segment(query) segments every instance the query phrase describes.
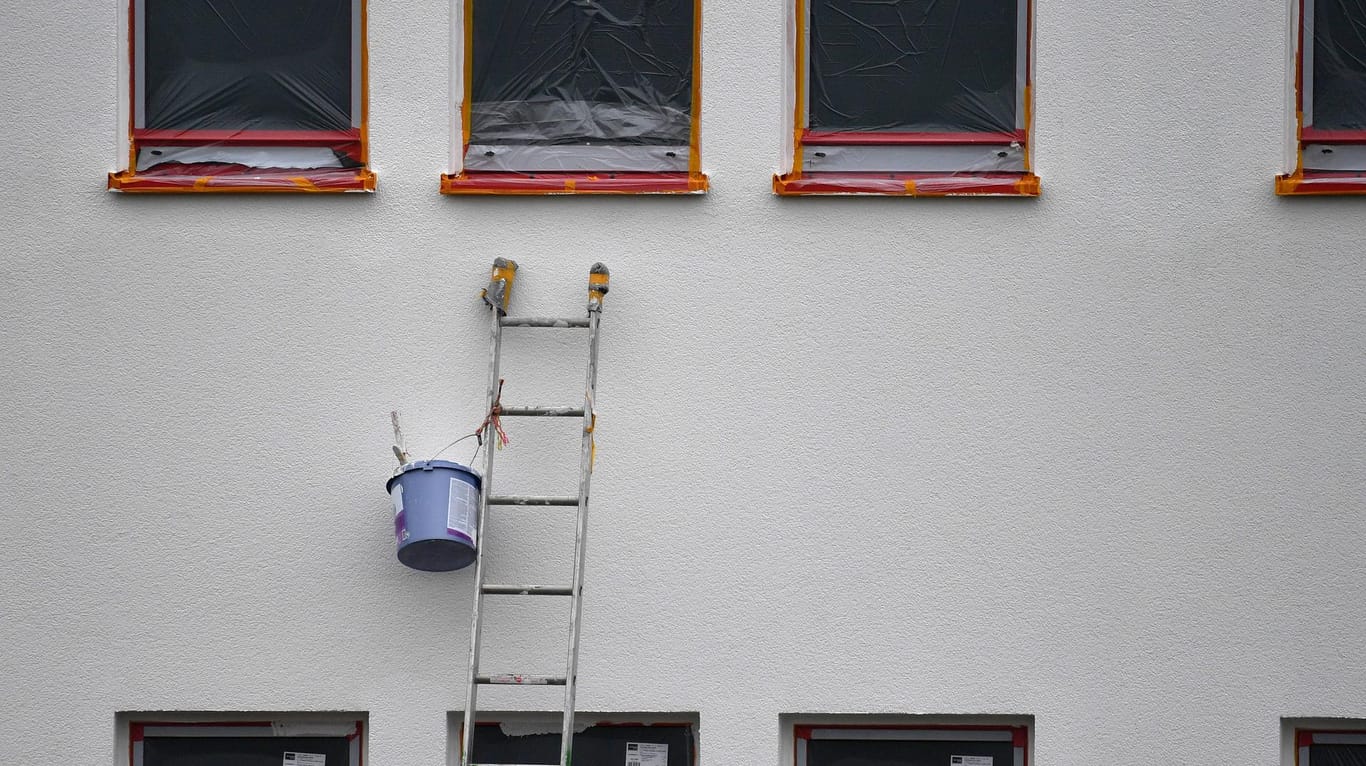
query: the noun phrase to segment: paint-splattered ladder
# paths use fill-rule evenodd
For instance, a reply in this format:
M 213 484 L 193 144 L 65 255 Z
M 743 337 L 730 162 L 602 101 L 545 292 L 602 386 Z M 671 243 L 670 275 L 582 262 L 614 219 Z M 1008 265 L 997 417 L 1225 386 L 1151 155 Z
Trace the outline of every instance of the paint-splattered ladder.
M 496 585 L 484 583 L 484 552 L 488 547 L 481 538 L 477 549 L 467 694 L 459 766 L 471 766 L 479 686 L 487 684 L 533 685 L 556 685 L 565 687 L 559 766 L 570 766 L 571 759 L 589 493 L 594 453 L 595 398 L 599 329 L 604 296 L 608 292 L 609 272 L 601 263 L 594 264 L 589 273 L 587 317 L 582 319 L 518 318 L 506 316 L 517 267 L 515 261 L 499 258 L 494 261 L 491 281 L 483 296 L 490 309 L 490 359 L 487 395 L 488 418 L 481 430 L 486 447 L 481 498 L 478 511 L 478 530 L 485 531 L 487 511 L 490 506 L 577 506 L 577 518 L 572 577 L 570 586 L 524 585 Z M 572 598 L 570 628 L 565 675 L 561 677 L 517 674 L 481 675 L 479 671 L 483 599 L 485 595 L 537 596 L 568 596 Z M 499 416 L 576 417 L 583 419 L 578 496 L 574 497 L 504 496 L 491 495 L 495 439 L 499 439 Z M 503 327 L 586 328 L 590 332 L 584 402 L 581 407 L 504 407 L 500 401 L 500 358 Z

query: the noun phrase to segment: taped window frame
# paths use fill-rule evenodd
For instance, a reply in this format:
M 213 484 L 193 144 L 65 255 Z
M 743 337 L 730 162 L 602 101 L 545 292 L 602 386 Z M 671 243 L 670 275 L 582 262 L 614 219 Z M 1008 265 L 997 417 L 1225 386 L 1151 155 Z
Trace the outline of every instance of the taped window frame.
M 1292 21 L 1290 30 L 1291 74 L 1288 86 L 1291 108 L 1289 159 L 1286 172 L 1276 177 L 1275 192 L 1282 196 L 1350 195 L 1366 194 L 1366 130 L 1327 130 L 1314 127 L 1313 61 L 1315 52 L 1314 18 L 1315 0 L 1291 0 L 1290 15 Z M 1340 167 L 1322 168 L 1307 167 L 1326 155 L 1336 155 L 1341 161 L 1323 163 Z
M 121 733 L 126 732 L 128 758 L 127 766 L 158 766 L 145 763 L 143 743 L 148 736 L 164 737 L 267 738 L 293 736 L 310 736 L 290 732 L 290 727 L 332 727 L 337 733 L 311 736 L 345 736 L 349 744 L 349 762 L 344 766 L 365 766 L 365 733 L 366 719 L 352 714 L 339 715 L 305 716 L 270 714 L 240 714 L 246 717 L 207 714 L 175 715 L 150 713 L 146 714 L 122 714 Z
M 1305 729 L 1295 728 L 1294 733 L 1294 766 L 1316 766 L 1311 757 L 1313 745 L 1345 745 L 1360 746 L 1366 754 L 1366 729 Z
M 449 171 L 441 176 L 440 192 L 445 195 L 490 195 L 529 196 L 601 194 L 705 194 L 709 189 L 709 177 L 701 168 L 700 147 L 702 58 L 702 0 L 693 0 L 692 71 L 689 136 L 685 171 L 672 172 L 625 171 L 608 169 L 525 171 L 467 169 L 465 159 L 472 145 L 470 136 L 473 72 L 473 17 L 475 0 L 452 0 L 459 6 L 453 6 L 451 44 L 451 130 Z
M 145 111 L 145 69 L 144 0 L 123 0 L 124 31 L 121 37 L 121 119 L 126 129 L 120 138 L 119 161 L 127 166 L 124 170 L 108 173 L 108 190 L 138 193 L 237 192 L 373 192 L 376 187 L 376 176 L 369 166 L 368 127 L 368 49 L 367 0 L 351 0 L 351 128 L 346 130 L 240 130 L 150 129 L 143 126 Z M 185 173 L 151 173 L 138 171 L 139 150 L 148 147 L 221 147 L 271 150 L 290 147 L 336 149 L 358 161 L 359 168 L 264 168 L 248 166 L 206 174 L 194 172 L 196 165 L 188 165 Z M 231 168 L 231 162 L 206 163 Z
M 653 727 L 686 728 L 692 745 L 692 757 L 690 766 L 699 766 L 699 716 L 696 712 L 657 713 L 622 712 L 618 713 L 576 712 L 576 733 L 592 728 L 629 727 Z M 478 713 L 477 727 L 511 724 L 522 725 L 544 723 L 548 731 L 559 736 L 562 723 L 562 713 L 558 711 L 530 712 L 524 711 Z M 464 727 L 463 712 L 453 711 L 448 714 L 448 736 L 447 763 L 451 766 L 460 766 Z M 583 723 L 589 720 L 593 723 Z
M 773 193 L 783 196 L 825 195 L 944 196 L 994 196 L 1039 197 L 1040 179 L 1034 174 L 1032 153 L 1034 0 L 1017 0 L 1018 14 L 1016 130 L 1007 132 L 812 131 L 808 126 L 808 96 L 811 91 L 810 52 L 811 0 L 789 0 L 786 49 L 789 62 L 784 113 L 788 128 L 780 166 L 787 169 L 773 176 Z M 992 171 L 970 170 L 970 163 L 959 163 L 966 149 L 989 151 L 995 146 L 997 157 L 1018 159 L 1023 170 Z M 813 149 L 813 158 L 824 158 L 819 148 L 859 149 L 847 170 L 813 170 L 806 167 L 805 149 Z M 929 169 L 899 170 L 895 168 L 909 164 L 935 167 Z
M 866 741 L 962 741 L 975 740 L 1010 741 L 1014 755 L 1012 766 L 1030 766 L 1030 725 L 958 723 L 915 723 L 893 724 L 861 723 L 796 723 L 791 726 L 793 766 L 827 766 L 820 763 L 812 763 L 808 755 L 808 743 L 814 739 Z

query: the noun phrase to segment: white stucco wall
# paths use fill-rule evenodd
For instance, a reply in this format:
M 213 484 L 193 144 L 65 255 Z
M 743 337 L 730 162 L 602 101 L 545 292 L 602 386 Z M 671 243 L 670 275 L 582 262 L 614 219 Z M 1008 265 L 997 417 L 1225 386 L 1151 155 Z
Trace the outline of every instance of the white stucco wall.
M 703 766 L 779 764 L 781 714 L 852 712 L 1033 714 L 1038 764 L 1278 763 L 1281 716 L 1366 716 L 1366 566 L 1360 553 L 1366 497 L 1366 272 L 1361 201 L 1274 198 L 1270 187 L 1284 155 L 1285 0 L 1038 3 L 1036 156 L 1045 191 L 1042 200 L 774 199 L 768 181 L 780 146 L 783 10 L 779 1 L 706 3 L 703 159 L 715 186 L 706 198 L 446 199 L 435 192 L 447 159 L 447 7 L 437 0 L 371 4 L 372 151 L 381 186 L 372 197 L 130 197 L 103 191 L 117 132 L 117 13 L 108 0 L 0 4 L 4 54 L 0 266 L 0 687 L 0 763 L 112 765 L 116 710 L 368 710 L 374 766 L 443 763 L 447 712 L 462 705 L 471 574 L 420 575 L 395 562 L 384 480 L 391 469 L 387 412 L 397 406 L 420 453 L 479 423 L 486 349 L 477 292 L 495 255 L 523 263 L 516 303 L 530 313 L 578 312 L 587 265 L 600 258 L 614 269 L 603 334 L 599 440 L 581 668 L 582 709 L 698 712 Z M 508 401 L 569 400 L 580 390 L 579 346 L 540 335 L 508 340 Z M 536 649 L 552 671 L 562 652 L 556 614 L 503 601 L 491 611 L 489 661 Z M 574 474 L 572 425 L 558 453 L 518 422 L 499 474 L 531 490 L 559 491 Z M 490 531 L 496 571 L 534 570 L 555 546 L 551 526 L 511 512 Z M 498 690 L 489 706 L 556 708 L 559 699 Z M 558 397 L 531 378 L 545 367 L 564 371 Z

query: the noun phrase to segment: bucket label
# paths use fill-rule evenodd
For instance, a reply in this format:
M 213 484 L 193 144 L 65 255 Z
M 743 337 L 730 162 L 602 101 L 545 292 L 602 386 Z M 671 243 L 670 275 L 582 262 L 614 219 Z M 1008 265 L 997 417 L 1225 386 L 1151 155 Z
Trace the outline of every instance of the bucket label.
M 406 525 L 406 514 L 404 510 L 403 493 L 403 484 L 395 484 L 391 494 L 394 511 L 394 531 L 396 542 L 400 545 L 408 539 L 409 535 Z
M 477 538 L 477 517 L 479 493 L 473 486 L 459 479 L 451 478 L 448 505 L 447 533 L 468 539 L 470 545 L 475 545 Z
M 625 766 L 668 766 L 668 745 L 659 743 L 643 743 L 627 742 Z
M 282 766 L 325 766 L 325 754 L 306 753 L 298 752 L 284 752 L 283 757 Z

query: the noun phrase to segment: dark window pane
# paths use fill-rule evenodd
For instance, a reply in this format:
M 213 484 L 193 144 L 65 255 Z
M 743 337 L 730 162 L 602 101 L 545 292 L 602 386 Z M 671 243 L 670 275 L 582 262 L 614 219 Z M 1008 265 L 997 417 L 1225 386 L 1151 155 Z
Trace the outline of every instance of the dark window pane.
M 285 752 L 323 754 L 327 766 L 347 766 L 350 762 L 350 745 L 345 737 L 146 737 L 143 742 L 143 766 L 282 766 Z
M 352 128 L 352 0 L 140 0 L 145 10 L 145 127 L 157 129 L 256 130 L 344 130 Z
M 594 726 L 574 735 L 573 762 L 579 766 L 618 766 L 625 763 L 628 743 L 643 743 L 668 745 L 668 766 L 694 766 L 694 744 L 691 726 Z M 560 733 L 508 736 L 498 725 L 477 725 L 475 731 L 472 763 L 550 764 L 559 762 Z
M 1366 129 L 1366 3 L 1361 0 L 1316 0 L 1314 7 L 1313 126 L 1322 129 L 1353 130 Z
M 473 6 L 473 62 L 470 135 L 475 143 L 562 144 L 588 143 L 683 145 L 689 144 L 692 101 L 693 0 L 481 0 Z
M 1019 0 L 811 0 L 809 128 L 816 130 L 954 132 L 1012 131 L 1016 129 L 1017 57 Z
M 1014 766 L 1014 749 L 1011 741 L 936 741 L 842 740 L 812 739 L 807 742 L 807 766 L 950 766 L 952 756 L 986 756 L 992 758 L 992 766 Z
M 1324 744 L 1322 745 L 1311 745 L 1309 763 L 1313 766 L 1366 766 L 1366 745 L 1336 744 Z

